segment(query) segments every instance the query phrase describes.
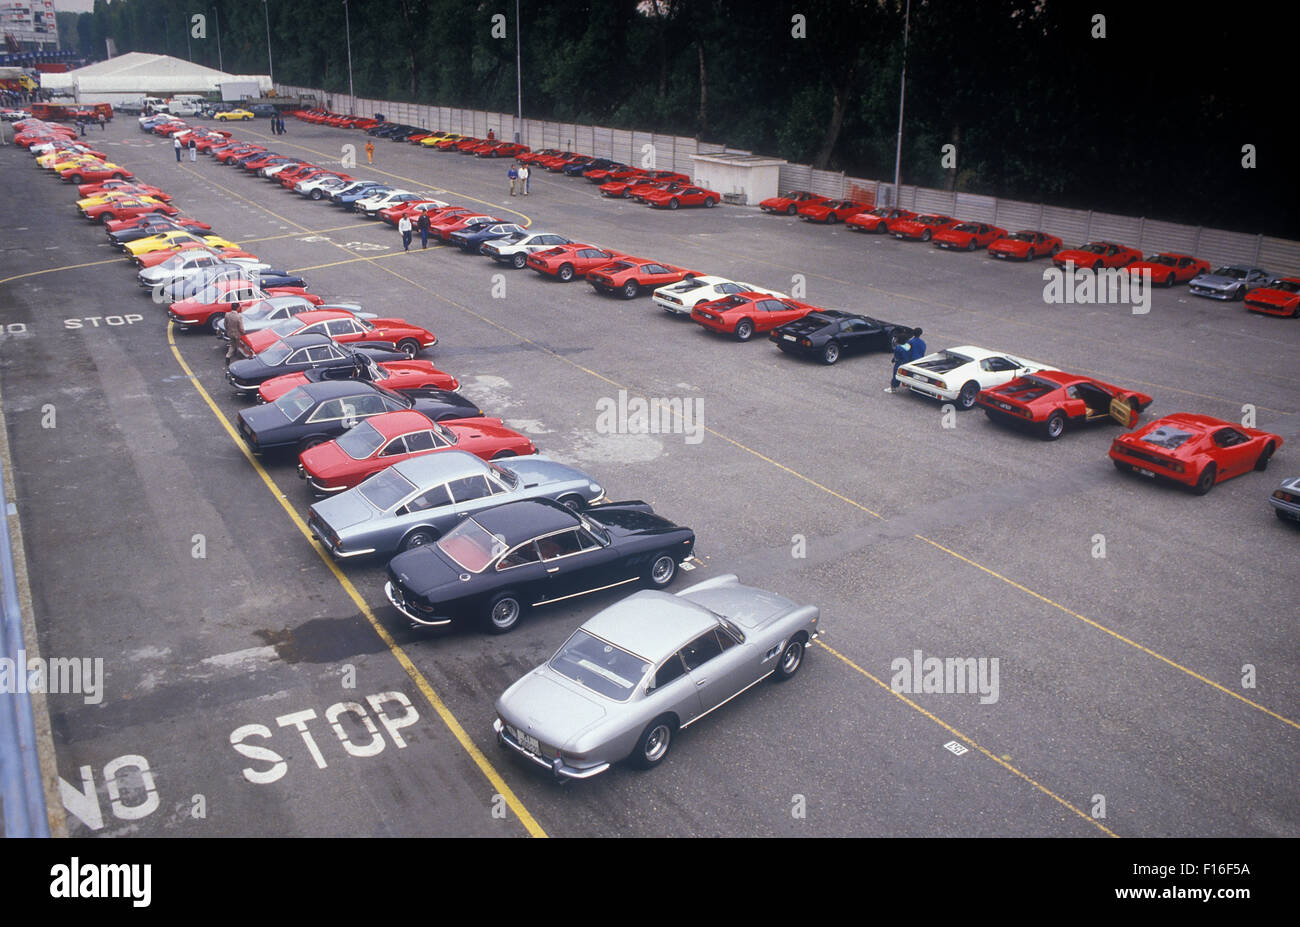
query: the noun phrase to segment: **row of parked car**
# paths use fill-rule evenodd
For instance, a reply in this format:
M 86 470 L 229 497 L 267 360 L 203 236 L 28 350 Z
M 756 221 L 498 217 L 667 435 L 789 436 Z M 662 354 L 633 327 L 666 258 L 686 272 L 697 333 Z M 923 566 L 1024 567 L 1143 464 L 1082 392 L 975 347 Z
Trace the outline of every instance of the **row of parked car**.
M 181 328 L 227 335 L 222 312 L 239 314 L 242 343 L 253 356 L 230 362 L 225 378 L 239 395 L 259 402 L 238 412 L 237 431 L 252 453 L 266 460 L 293 459 L 307 491 L 320 498 L 307 509 L 312 534 L 337 560 L 388 560 L 385 595 L 413 625 L 432 628 L 474 620 L 490 633 L 510 632 L 530 609 L 608 590 L 647 587 L 602 610 L 573 633 L 553 658 L 510 687 L 498 701 L 494 729 L 501 744 L 561 779 L 590 778 L 622 760 L 647 769 L 662 763 L 679 731 L 763 678 L 790 679 L 819 632 L 819 610 L 740 583 L 735 575 L 716 576 L 673 595 L 666 591 L 681 570 L 695 569 L 695 534 L 639 501 L 611 502 L 595 477 L 541 455 L 530 438 L 505 426 L 458 392 L 459 381 L 426 361 L 408 357 L 401 340 L 377 335 L 388 323 L 351 304 L 326 304 L 301 278 L 270 266 L 181 212 L 162 189 L 113 179 L 79 189 L 81 208 L 137 266 L 136 280 Z M 595 701 L 605 706 L 603 721 L 593 725 L 583 711 Z M 437 343 L 430 332 L 419 351 Z M 539 707 L 539 686 L 550 692 Z

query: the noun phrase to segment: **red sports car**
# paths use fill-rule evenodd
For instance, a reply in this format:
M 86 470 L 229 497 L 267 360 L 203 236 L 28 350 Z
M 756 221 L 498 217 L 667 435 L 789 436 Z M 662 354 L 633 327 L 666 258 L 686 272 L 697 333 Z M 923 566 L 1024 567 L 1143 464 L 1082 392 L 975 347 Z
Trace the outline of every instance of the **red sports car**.
M 876 233 L 884 233 L 890 231 L 890 223 L 900 220 L 914 219 L 918 215 L 914 212 L 896 207 L 881 206 L 866 212 L 861 212 L 846 219 L 845 224 L 847 229 L 853 231 Z
M 742 292 L 714 300 L 695 304 L 691 313 L 691 319 L 709 330 L 732 335 L 739 341 L 749 341 L 756 332 L 768 332 L 780 326 L 797 320 L 811 312 L 818 311 L 818 307 L 789 298 L 778 298 L 766 293 Z
M 546 169 L 551 172 L 559 173 L 566 167 L 577 164 L 579 165 L 586 164 L 594 160 L 592 156 L 574 153 L 570 153 L 566 156 L 556 157 L 537 162 Z
M 994 241 L 988 248 L 989 255 L 995 258 L 1002 259 L 1032 260 L 1042 256 L 1053 256 L 1059 252 L 1064 245 L 1061 239 L 1043 232 L 1034 230 L 1022 230 Z
M 199 295 L 172 303 L 168 310 L 168 318 L 182 330 L 204 327 L 217 331 L 217 322 L 230 310 L 272 296 L 299 296 L 318 305 L 323 301 L 322 297 L 309 293 L 303 287 L 279 287 L 263 290 L 256 284 L 245 280 L 231 279 L 211 282 Z M 294 319 L 308 315 L 304 312 Z
M 441 201 L 433 200 L 414 200 L 397 203 L 392 206 L 384 208 L 379 211 L 379 218 L 387 224 L 394 226 L 405 216 L 416 222 L 421 214 L 428 214 L 431 222 L 436 218 L 442 218 L 452 214 L 452 210 L 462 210 L 466 213 L 470 211 L 459 207 L 453 207 Z
M 652 207 L 676 209 L 682 206 L 703 206 L 707 208 L 711 208 L 721 201 L 721 193 L 694 186 L 686 186 L 677 191 L 659 190 L 650 192 L 639 198 L 642 202 Z
M 1149 269 L 1152 282 L 1170 287 L 1177 283 L 1184 283 L 1202 273 L 1209 273 L 1212 267 L 1208 262 L 1187 255 L 1175 253 L 1160 253 L 1129 265 L 1130 274 L 1138 275 Z
M 505 221 L 471 210 L 455 215 L 442 214 L 431 222 L 431 233 L 444 241 L 450 241 L 452 233 L 466 228 L 470 223 L 480 219 L 490 219 L 493 225 Z
M 599 185 L 605 183 L 623 181 L 635 178 L 642 178 L 647 172 L 641 169 L 619 164 L 604 168 L 584 170 L 581 174 L 592 183 Z
M 766 199 L 760 202 L 759 206 L 762 211 L 773 213 L 781 213 L 791 216 L 795 216 L 801 206 L 827 202 L 830 198 L 807 191 L 789 191 L 782 195 Z
M 453 391 L 459 389 L 459 381 L 452 375 L 440 370 L 427 360 L 417 360 L 376 362 L 367 358 L 363 366 L 322 367 L 311 371 L 286 374 L 264 381 L 259 388 L 259 398 L 264 402 L 273 402 L 292 389 L 310 382 L 328 379 L 355 379 L 373 382 L 392 390 L 406 390 L 426 388 L 435 388 Z
M 135 176 L 133 172 L 125 168 L 104 163 L 97 164 L 90 162 L 71 169 L 62 175 L 63 181 L 80 185 L 95 184 L 111 180 L 128 180 Z
M 435 345 L 437 340 L 433 333 L 402 319 L 392 318 L 362 319 L 345 310 L 330 310 L 324 309 L 299 314 L 265 329 L 247 333 L 241 339 L 245 347 L 253 353 L 257 353 L 284 337 L 292 335 L 316 333 L 327 335 L 339 343 L 370 342 L 385 342 L 413 358 L 421 350 Z
M 935 233 L 932 240 L 933 246 L 946 249 L 972 251 L 986 247 L 996 240 L 1007 235 L 1005 230 L 986 223 L 963 222 L 950 228 L 944 229 Z
M 576 243 L 555 247 L 529 255 L 527 259 L 527 267 L 543 274 L 551 276 L 566 282 L 576 277 L 584 277 L 590 272 L 609 263 L 619 260 L 627 256 L 619 252 L 600 248 L 587 244 Z
M 1149 477 L 1166 479 L 1185 485 L 1199 495 L 1207 494 L 1216 483 L 1245 473 L 1252 469 L 1264 471 L 1272 455 L 1284 442 L 1278 435 L 1199 414 L 1177 413 L 1152 421 L 1142 428 L 1114 439 L 1108 453 L 1117 469 Z
M 538 450 L 529 438 L 504 426 L 502 420 L 493 418 L 454 419 L 436 423 L 415 410 L 399 410 L 369 417 L 338 438 L 315 446 L 300 453 L 300 471 L 317 492 L 332 493 L 350 488 L 383 469 L 416 456 L 451 449 L 467 451 L 485 460 L 535 454 Z
M 1053 259 L 1053 265 L 1063 269 L 1070 263 L 1076 268 L 1085 268 L 1092 269 L 1124 267 L 1143 258 L 1138 250 L 1114 243 L 1101 241 L 1087 243 L 1079 248 L 1060 251 Z
M 512 142 L 495 142 L 489 151 L 476 151 L 475 156 L 480 157 L 498 158 L 505 157 L 516 158 L 529 151 L 528 146 Z
M 1019 377 L 1003 385 L 981 391 L 975 399 L 991 420 L 1000 423 L 1034 427 L 1045 440 L 1059 439 L 1068 423 L 1071 427 L 1095 421 L 1110 421 L 1131 429 L 1137 424 L 1139 414 L 1154 401 L 1149 395 L 1115 386 L 1091 377 L 1052 370 L 1042 370 L 1034 374 Z
M 939 232 L 957 225 L 958 221 L 954 218 L 938 214 L 923 214 L 912 219 L 902 220 L 895 220 L 890 223 L 889 230 L 893 237 L 902 240 L 919 240 L 927 243 Z
M 227 258 L 246 258 L 257 260 L 256 255 L 236 247 L 219 245 L 200 239 L 184 242 L 172 249 L 164 249 L 137 255 L 133 259 L 136 264 L 142 268 L 152 267 L 164 262 L 178 252 L 198 248 L 216 252 Z
M 97 195 L 108 192 L 123 192 L 141 195 L 149 196 L 157 200 L 168 201 L 172 199 L 171 195 L 154 186 L 123 180 L 109 180 L 96 183 L 89 183 L 79 186 L 78 195 L 83 198 Z
M 160 214 L 174 216 L 179 212 L 176 208 L 151 198 L 132 197 L 125 199 L 113 201 L 86 208 L 83 213 L 88 220 L 102 222 L 106 225 L 114 221 L 146 215 Z
M 798 207 L 797 212 L 800 217 L 809 222 L 832 224 L 845 221 L 850 218 L 870 209 L 868 205 L 848 200 L 830 200 L 820 203 L 806 203 Z
M 1265 286 L 1250 290 L 1245 297 L 1245 305 L 1248 310 L 1266 314 L 1296 318 L 1300 317 L 1300 278 L 1281 278 Z
M 629 256 L 607 264 L 587 273 L 586 280 L 599 292 L 610 294 L 617 293 L 627 300 L 633 298 L 646 288 L 652 289 L 677 282 L 689 277 L 699 276 L 699 272 L 687 270 L 676 266 Z
M 540 149 L 542 150 L 532 151 L 519 155 L 517 159 L 522 162 L 531 164 L 540 161 L 541 159 L 563 154 L 562 150 L 556 149 Z

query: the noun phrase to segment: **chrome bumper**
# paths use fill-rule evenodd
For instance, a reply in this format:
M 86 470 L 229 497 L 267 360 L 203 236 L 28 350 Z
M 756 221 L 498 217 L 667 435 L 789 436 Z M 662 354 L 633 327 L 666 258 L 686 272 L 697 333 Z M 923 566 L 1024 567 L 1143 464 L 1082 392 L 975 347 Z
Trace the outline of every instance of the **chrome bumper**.
M 385 582 L 385 593 L 391 604 L 400 612 L 412 621 L 422 626 L 434 627 L 445 626 L 451 623 L 452 619 L 448 618 L 439 618 L 431 619 L 419 617 L 412 612 L 407 605 L 397 597 L 390 582 Z M 355 552 L 347 556 L 356 556 Z
M 514 750 L 543 768 L 550 770 L 557 779 L 585 779 L 593 777 L 608 769 L 611 764 L 601 763 L 591 767 L 579 768 L 568 766 L 558 757 L 553 760 L 549 760 L 525 748 L 507 733 L 500 717 L 493 721 L 493 728 L 497 735 L 499 743 Z

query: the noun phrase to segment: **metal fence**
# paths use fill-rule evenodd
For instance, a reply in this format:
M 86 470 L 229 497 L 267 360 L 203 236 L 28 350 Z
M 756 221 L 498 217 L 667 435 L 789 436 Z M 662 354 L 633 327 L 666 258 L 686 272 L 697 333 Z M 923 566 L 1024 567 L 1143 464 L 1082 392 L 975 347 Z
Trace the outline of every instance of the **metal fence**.
M 1277 275 L 1300 276 L 1300 241 L 1166 222 L 1152 219 L 1070 209 L 962 192 L 901 185 L 895 198 L 893 183 L 814 169 L 807 165 L 787 164 L 780 168 L 779 188 L 808 190 L 826 196 L 950 215 L 964 220 L 988 222 L 1011 231 L 1034 228 L 1060 237 L 1069 248 L 1090 240 L 1113 240 L 1149 253 L 1169 251 L 1191 254 L 1217 264 L 1256 264 Z M 693 175 L 692 154 L 726 152 L 752 153 L 690 138 L 577 124 L 525 119 L 520 126 L 513 115 L 500 113 L 357 98 L 277 84 L 277 92 L 286 95 L 310 95 L 323 100 L 326 108 L 370 117 L 379 112 L 394 121 L 481 137 L 491 130 L 502 140 L 515 138 L 534 149 L 555 148 L 580 151 L 642 167 L 673 170 Z

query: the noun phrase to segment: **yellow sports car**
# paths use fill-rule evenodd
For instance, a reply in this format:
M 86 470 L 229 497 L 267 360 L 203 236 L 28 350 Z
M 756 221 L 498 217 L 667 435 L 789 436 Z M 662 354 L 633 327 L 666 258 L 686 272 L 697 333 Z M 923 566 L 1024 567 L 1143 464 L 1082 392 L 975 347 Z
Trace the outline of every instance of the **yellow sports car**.
M 454 139 L 463 138 L 464 136 L 458 133 L 450 132 L 440 132 L 421 140 L 420 145 L 424 147 L 432 147 L 441 141 L 448 139 Z
M 90 208 L 110 202 L 131 199 L 142 199 L 150 203 L 160 202 L 153 198 L 136 193 L 117 191 L 107 191 L 91 197 L 81 199 L 76 202 L 76 206 L 84 212 Z
M 234 110 L 217 112 L 213 118 L 218 121 L 247 120 L 251 120 L 255 118 L 253 113 L 244 109 L 236 109 Z
M 219 236 L 212 235 L 200 237 L 184 230 L 173 230 L 127 243 L 123 248 L 129 256 L 134 257 L 158 251 L 177 250 L 189 244 L 199 244 L 217 248 L 238 248 L 237 244 Z
M 100 160 L 94 156 L 82 153 L 66 151 L 44 153 L 35 160 L 38 166 L 47 169 L 53 169 L 58 165 L 80 163 Z

